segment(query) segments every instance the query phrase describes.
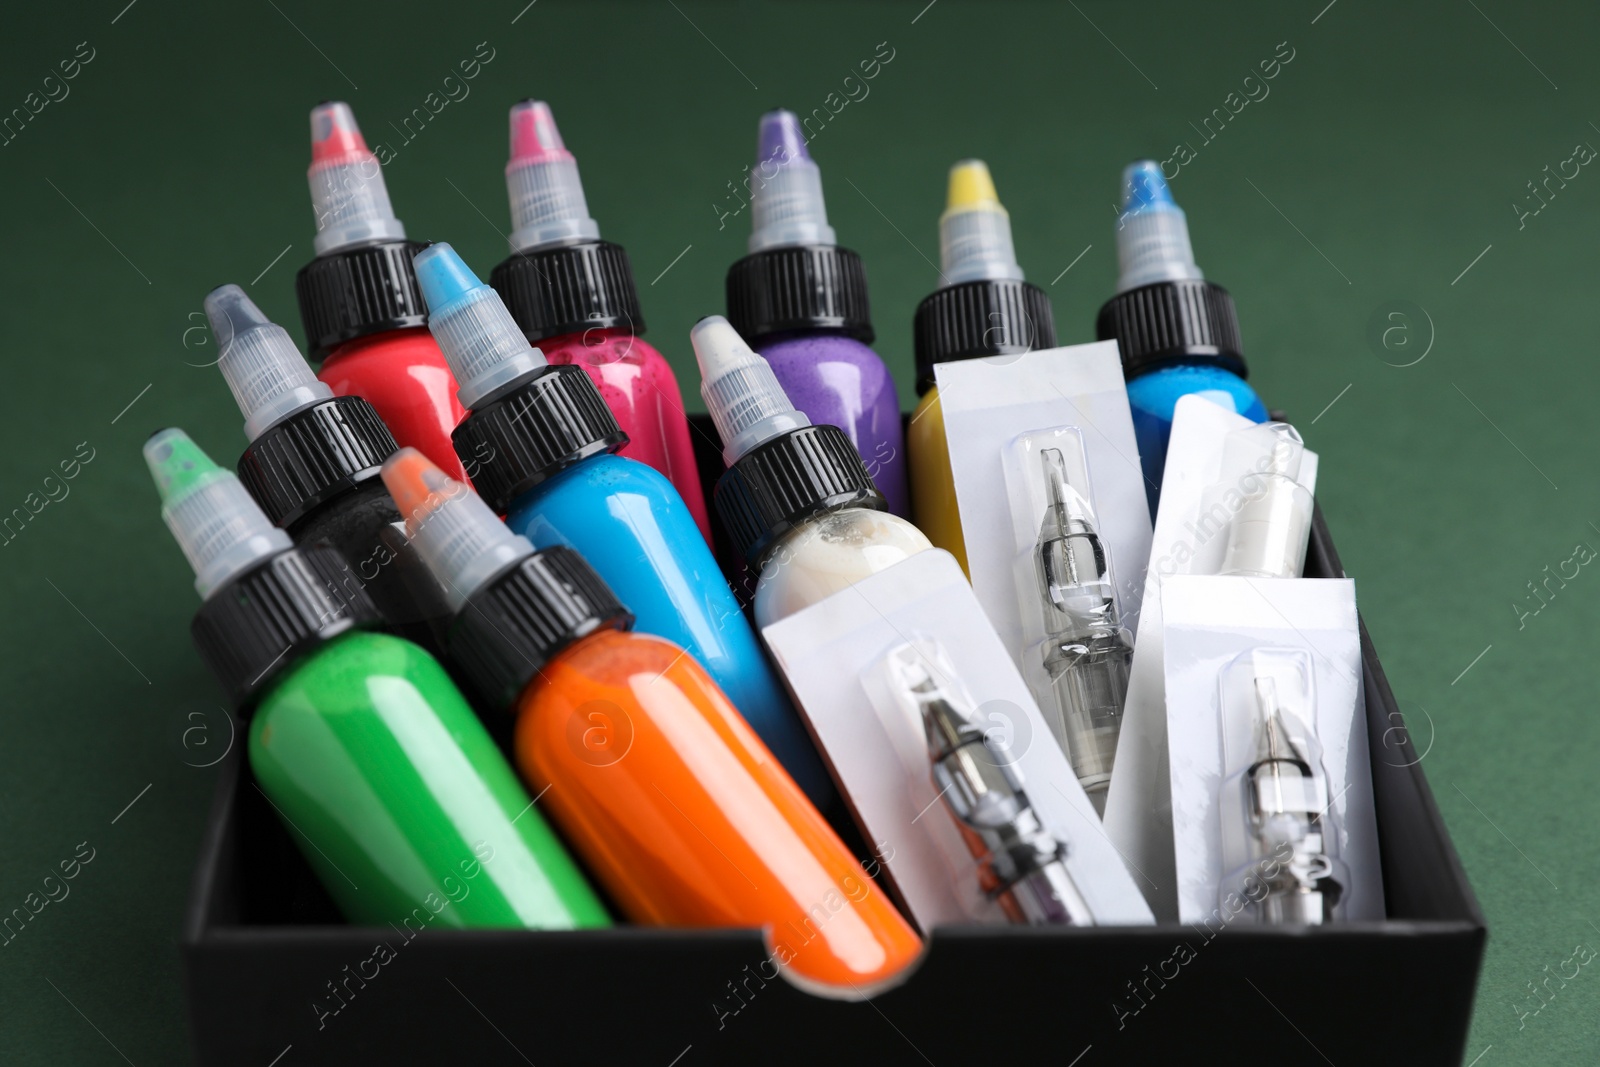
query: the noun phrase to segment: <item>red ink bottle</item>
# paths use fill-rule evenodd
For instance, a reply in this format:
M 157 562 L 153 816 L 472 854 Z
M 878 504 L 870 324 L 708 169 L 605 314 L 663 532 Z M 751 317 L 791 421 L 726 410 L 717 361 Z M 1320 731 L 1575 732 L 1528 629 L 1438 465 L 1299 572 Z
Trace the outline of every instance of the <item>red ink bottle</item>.
M 415 447 L 458 480 L 470 474 L 454 451 L 450 434 L 466 412 L 456 397 L 457 383 L 427 327 L 426 307 L 411 262 L 426 243 L 407 240 L 404 224 L 394 216 L 378 157 L 367 146 L 347 103 L 325 101 L 311 111 L 312 161 L 307 175 L 317 222 L 316 257 L 297 274 L 296 289 L 310 360 L 322 362 L 317 376 L 339 396 L 359 396 L 371 403 L 401 446 Z

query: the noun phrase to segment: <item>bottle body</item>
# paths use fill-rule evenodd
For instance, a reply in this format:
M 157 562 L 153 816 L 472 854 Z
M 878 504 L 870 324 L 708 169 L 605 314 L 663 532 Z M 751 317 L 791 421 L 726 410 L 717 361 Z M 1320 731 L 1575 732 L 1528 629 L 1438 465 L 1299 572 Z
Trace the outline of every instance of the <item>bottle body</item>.
M 777 541 L 766 553 L 756 588 L 754 614 L 757 625 L 764 627 L 838 592 L 921 551 L 933 547 L 919 529 L 898 516 L 867 508 L 846 508 L 819 514 Z
M 912 416 L 906 432 L 913 521 L 933 545 L 950 553 L 967 573 L 965 545 L 957 503 L 942 411 L 935 385 L 923 395 Z
M 365 589 L 394 633 L 435 652 L 451 612 L 439 585 L 406 536 L 403 518 L 380 478 L 375 475 L 360 484 L 328 500 L 285 527 L 297 546 L 327 542 L 341 554 L 351 571 L 348 579 Z
M 892 513 L 904 517 L 910 515 L 905 468 L 905 445 L 899 404 L 894 382 L 881 358 L 865 344 L 836 332 L 817 330 L 765 337 L 752 347 L 767 360 L 793 407 L 806 414 L 814 424 L 839 426 L 851 439 Z
M 596 571 L 635 616 L 638 630 L 670 640 L 698 660 L 810 797 L 822 805 L 832 798 L 832 786 L 815 748 L 682 499 L 666 478 L 650 467 L 624 457 L 607 455 L 585 460 L 535 486 L 510 504 L 506 524 L 541 549 L 562 543 L 583 552 Z
M 630 441 L 619 453 L 650 466 L 671 480 L 708 544 L 711 539 L 709 519 L 681 393 L 672 368 L 662 353 L 625 328 L 592 330 L 542 339 L 536 344 L 550 363 L 577 365 L 586 371 Z
M 356 632 L 334 639 L 273 683 L 257 707 L 250 728 L 249 759 L 257 781 L 348 920 L 354 923 L 559 929 L 609 926 L 604 909 L 484 729 L 438 663 L 417 646 L 388 634 Z
M 699 664 L 670 643 L 646 635 L 605 629 L 581 640 L 551 659 L 520 699 L 515 748 L 518 765 L 535 790 L 549 789 L 542 803 L 630 920 L 653 925 L 708 927 L 768 926 L 772 957 L 802 982 L 862 994 L 890 980 L 914 960 L 919 940 Z
M 457 398 L 457 384 L 441 351 L 425 326 L 371 334 L 341 345 L 328 355 L 317 375 L 337 395 L 358 395 L 373 405 L 400 447 L 416 447 L 451 477 L 465 481 L 469 477 L 451 442 L 451 433 L 467 412 Z
M 1163 368 L 1135 378 L 1126 383 L 1151 515 L 1155 516 L 1175 405 L 1182 396 L 1198 394 L 1257 423 L 1264 422 L 1269 418 L 1264 404 L 1244 380 L 1230 371 L 1213 365 L 1187 364 Z

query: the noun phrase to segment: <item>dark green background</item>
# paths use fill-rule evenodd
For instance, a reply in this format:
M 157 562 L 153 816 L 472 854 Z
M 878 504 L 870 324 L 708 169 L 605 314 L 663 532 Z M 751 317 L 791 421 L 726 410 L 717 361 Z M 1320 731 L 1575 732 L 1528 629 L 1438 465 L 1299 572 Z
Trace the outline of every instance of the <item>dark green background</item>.
M 1582 141 L 1600 145 L 1599 13 L 1590 8 L 1474 0 L 1396 5 L 1346 0 L 1226 5 L 896 3 L 815 5 L 675 3 L 591 4 L 517 0 L 473 7 L 391 3 L 348 10 L 297 0 L 187 9 L 159 0 L 99 0 L 7 13 L 0 41 L 0 113 L 10 111 L 85 39 L 96 57 L 0 156 L 6 387 L 0 394 L 0 512 L 19 505 L 85 440 L 96 457 L 0 556 L 5 657 L 0 675 L 0 911 L 10 911 L 85 839 L 97 857 L 0 955 L 0 1062 L 168 1065 L 188 1060 L 175 942 L 215 771 L 198 768 L 227 743 L 215 687 L 188 644 L 192 576 L 161 525 L 138 445 L 153 428 L 177 423 L 229 461 L 245 442 L 198 311 L 209 287 L 234 280 L 298 335 L 292 275 L 311 254 L 306 110 L 326 96 L 350 100 L 370 139 L 381 140 L 485 40 L 495 58 L 385 169 L 394 204 L 414 237 L 450 240 L 482 274 L 505 254 L 505 109 L 529 94 L 551 100 L 604 233 L 630 249 L 653 341 L 695 382 L 685 331 L 699 315 L 722 310 L 722 271 L 744 249 L 748 212 L 719 227 L 717 206 L 752 154 L 756 115 L 773 104 L 813 109 L 886 40 L 895 58 L 815 139 L 833 225 L 868 264 L 879 343 L 910 403 L 910 314 L 933 284 L 946 167 L 972 154 L 990 161 L 1028 274 L 1052 294 L 1063 342 L 1085 342 L 1114 278 L 1113 201 L 1122 163 L 1188 141 L 1200 150 L 1174 183 L 1205 272 L 1237 295 L 1254 384 L 1298 421 L 1324 461 L 1318 493 L 1439 802 L 1492 927 L 1469 1052 L 1485 1065 L 1591 1061 L 1600 1035 L 1600 975 L 1586 970 L 1520 1027 L 1515 1006 L 1580 943 L 1600 947 L 1596 697 L 1600 578 L 1585 567 L 1535 616 L 1512 607 L 1584 542 L 1599 547 L 1595 274 L 1600 175 L 1588 167 L 1520 230 L 1513 203 Z M 1296 58 L 1207 146 L 1192 128 L 1286 40 Z M 1423 362 L 1392 368 L 1368 340 L 1369 320 L 1392 301 L 1410 301 L 1411 348 Z M 1289 1029 L 1260 1038 L 1313 1063 Z

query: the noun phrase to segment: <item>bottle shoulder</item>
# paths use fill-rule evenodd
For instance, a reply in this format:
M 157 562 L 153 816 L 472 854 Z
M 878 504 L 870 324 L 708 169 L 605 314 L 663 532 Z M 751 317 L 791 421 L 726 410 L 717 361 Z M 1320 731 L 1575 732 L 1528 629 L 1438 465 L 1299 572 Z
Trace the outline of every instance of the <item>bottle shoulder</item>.
M 442 696 L 462 699 L 440 664 L 423 648 L 403 638 L 381 631 L 355 630 L 333 639 L 296 663 L 269 687 L 256 708 L 257 719 L 289 704 L 309 704 L 316 711 L 329 712 L 354 705 L 372 706 L 382 688 L 372 686 L 372 680 L 381 677 L 405 679 L 431 699 Z
M 757 617 L 769 622 L 896 564 L 917 553 L 933 547 L 921 530 L 907 520 L 886 512 L 860 508 L 849 508 L 818 515 L 780 539 L 763 560 L 756 596 Z
M 515 512 L 571 496 L 611 495 L 620 492 L 649 496 L 662 502 L 684 507 L 680 496 L 667 478 L 650 465 L 613 453 L 609 453 L 584 460 L 540 483 L 512 505 L 510 512 Z
M 321 367 L 337 369 L 341 365 L 373 360 L 391 360 L 432 364 L 443 361 L 443 353 L 425 325 L 401 329 L 382 331 L 357 337 L 338 346 L 324 360 Z
M 610 629 L 596 632 L 574 643 L 557 654 L 544 668 L 542 681 L 530 687 L 527 698 L 537 699 L 540 694 L 555 695 L 548 690 L 580 683 L 623 691 L 631 689 L 630 679 L 641 674 L 653 678 L 659 676 L 682 655 L 682 649 L 665 639 L 630 630 Z M 572 693 L 563 694 L 570 699 Z
M 1130 400 L 1137 406 L 1148 408 L 1160 407 L 1170 414 L 1178 399 L 1183 396 L 1206 392 L 1225 394 L 1233 400 L 1235 411 L 1249 415 L 1251 407 L 1261 407 L 1261 401 L 1250 385 L 1237 375 L 1223 368 L 1211 365 L 1196 364 L 1167 367 L 1134 379 L 1126 384 Z
M 670 374 L 668 360 L 643 337 L 624 328 L 564 334 L 540 340 L 536 345 L 551 363 L 579 365 L 592 372 L 603 372 L 611 366 L 659 371 L 664 365 Z
M 868 345 L 856 339 L 835 332 L 815 332 L 811 333 L 781 335 L 772 339 L 767 339 L 754 346 L 755 350 L 770 362 L 785 362 L 798 358 L 814 361 L 850 362 L 862 366 L 885 367 L 881 357 Z

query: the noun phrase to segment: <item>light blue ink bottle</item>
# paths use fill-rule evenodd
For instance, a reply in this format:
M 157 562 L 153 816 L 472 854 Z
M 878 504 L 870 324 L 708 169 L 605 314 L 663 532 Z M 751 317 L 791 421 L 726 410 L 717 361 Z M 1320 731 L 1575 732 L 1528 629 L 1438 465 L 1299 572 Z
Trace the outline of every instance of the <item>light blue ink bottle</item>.
M 1228 291 L 1206 279 L 1194 260 L 1185 213 L 1175 202 L 1158 162 L 1145 160 L 1124 168 L 1117 238 L 1119 269 L 1117 292 L 1098 312 L 1096 330 L 1099 340 L 1116 339 L 1120 350 L 1151 514 L 1156 512 L 1175 405 L 1180 397 L 1197 394 L 1256 422 L 1267 421 L 1266 407 L 1244 379 L 1247 375 L 1235 305 Z
M 512 529 L 541 549 L 563 544 L 580 551 L 635 616 L 637 630 L 669 639 L 697 659 L 808 796 L 825 810 L 834 790 L 815 748 L 681 496 L 667 478 L 648 465 L 615 454 L 628 440 L 584 369 L 574 365 L 549 365 L 540 351 L 530 345 L 494 290 L 480 281 L 448 244 L 434 244 L 416 255 L 415 268 L 429 311 L 429 326 L 459 384 L 459 400 L 470 411 L 451 436 L 475 489 Z

